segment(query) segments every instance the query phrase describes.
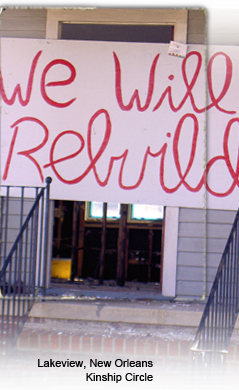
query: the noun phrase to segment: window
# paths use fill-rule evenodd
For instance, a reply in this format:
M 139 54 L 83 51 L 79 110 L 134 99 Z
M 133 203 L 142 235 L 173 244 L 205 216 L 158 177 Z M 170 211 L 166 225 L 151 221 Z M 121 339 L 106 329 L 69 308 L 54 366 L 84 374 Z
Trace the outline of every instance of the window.
M 101 219 L 103 216 L 103 202 L 89 202 L 87 207 L 86 210 L 87 210 L 86 219 Z M 107 218 L 110 219 L 119 219 L 120 217 L 120 204 L 118 203 L 109 203 L 111 202 L 107 203 Z
M 129 209 L 128 222 L 138 222 L 143 221 L 141 222 L 152 221 L 159 221 L 163 219 L 164 215 L 164 207 L 157 205 L 150 205 L 134 204 L 130 205 Z M 103 216 L 103 202 L 88 202 L 86 209 L 86 220 L 95 219 L 101 219 Z M 112 220 L 120 218 L 120 203 L 113 203 L 109 202 L 107 205 L 107 219 L 112 219 Z
M 131 220 L 146 221 L 152 220 L 154 221 L 158 220 L 162 220 L 164 216 L 164 207 L 162 206 L 153 205 L 149 205 L 133 204 L 131 210 Z
M 173 33 L 174 27 L 170 25 L 122 25 L 94 24 L 83 24 L 61 23 L 60 28 L 60 33 L 61 39 L 72 40 L 106 41 L 129 42 L 137 42 L 160 43 L 169 43 L 173 38 Z

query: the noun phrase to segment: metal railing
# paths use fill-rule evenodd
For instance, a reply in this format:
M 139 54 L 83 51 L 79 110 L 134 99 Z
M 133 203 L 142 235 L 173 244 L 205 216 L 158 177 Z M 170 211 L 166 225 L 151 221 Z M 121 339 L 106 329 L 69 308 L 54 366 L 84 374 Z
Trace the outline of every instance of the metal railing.
M 46 178 L 46 187 L 42 188 L 18 187 L 2 186 L 1 190 L 0 253 L 0 308 L 1 312 L 0 327 L 0 363 L 4 361 L 10 354 L 22 329 L 34 302 L 36 296 L 42 287 L 45 292 L 46 282 L 46 267 L 48 244 L 49 199 L 49 189 L 52 178 Z M 32 190 L 35 194 L 33 199 L 27 196 Z
M 239 310 L 239 220 L 239 210 L 236 216 L 215 278 L 198 328 L 196 334 L 194 342 L 191 348 L 193 355 L 194 364 L 210 371 L 213 367 L 217 369 L 225 362 L 227 351 L 237 318 Z

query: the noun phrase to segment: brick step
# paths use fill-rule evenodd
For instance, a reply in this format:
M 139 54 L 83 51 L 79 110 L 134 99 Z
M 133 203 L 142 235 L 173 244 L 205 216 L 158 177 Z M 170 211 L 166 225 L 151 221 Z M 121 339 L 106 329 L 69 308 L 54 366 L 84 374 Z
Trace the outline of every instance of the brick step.
M 103 360 L 108 356 L 112 360 L 116 359 L 145 360 L 153 360 L 156 366 L 167 371 L 170 364 L 176 372 L 179 366 L 188 369 L 191 365 L 191 354 L 190 347 L 193 341 L 194 329 L 187 329 L 185 332 L 177 328 L 170 330 L 175 333 L 170 340 L 167 334 L 168 329 L 163 326 L 160 330 L 158 326 L 146 325 L 92 322 L 61 320 L 51 320 L 43 318 L 29 318 L 17 342 L 15 349 L 15 356 L 18 360 L 27 361 L 32 360 L 36 365 L 39 358 L 42 360 L 51 358 L 54 359 L 84 359 L 88 362 L 89 358 Z M 175 341 L 174 337 L 179 339 Z
M 89 369 L 89 359 L 111 360 L 114 372 L 121 373 L 121 370 L 116 369 L 114 363 L 116 359 L 138 361 L 153 361 L 153 371 L 147 370 L 148 373 L 152 373 L 161 380 L 164 376 L 168 381 L 167 375 L 180 375 L 192 372 L 192 355 L 190 350 L 195 334 L 195 327 L 185 327 L 150 325 L 80 321 L 60 320 L 41 318 L 29 318 L 26 323 L 14 349 L 14 353 L 7 365 L 4 374 L 8 381 L 12 371 L 17 373 L 17 378 L 25 381 L 25 378 L 34 378 L 38 375 L 39 379 L 47 381 L 55 377 L 54 382 L 61 378 L 57 376 L 62 372 L 57 370 L 55 374 L 47 370 L 38 368 L 38 359 L 42 362 L 49 359 L 58 360 L 83 360 Z M 239 359 L 239 334 L 235 334 L 233 338 L 227 357 L 226 368 L 232 375 L 237 375 Z M 77 375 L 78 380 L 81 384 L 80 374 L 85 375 L 85 371 L 80 371 L 79 375 L 75 370 L 70 371 L 71 375 Z
M 190 348 L 194 339 L 195 331 L 194 327 L 165 326 L 159 325 L 115 323 L 49 319 L 45 318 L 36 318 L 30 317 L 27 321 L 17 341 L 14 353 L 19 361 L 29 360 L 36 363 L 38 358 L 43 357 L 49 357 L 59 359 L 70 358 L 89 357 L 103 359 L 109 355 L 116 360 L 119 356 L 125 359 L 154 359 L 161 369 L 173 366 L 175 371 L 180 367 L 187 369 L 192 365 L 192 355 Z M 239 331 L 234 331 L 233 335 L 227 356 L 227 367 L 236 372 L 238 368 L 239 356 Z

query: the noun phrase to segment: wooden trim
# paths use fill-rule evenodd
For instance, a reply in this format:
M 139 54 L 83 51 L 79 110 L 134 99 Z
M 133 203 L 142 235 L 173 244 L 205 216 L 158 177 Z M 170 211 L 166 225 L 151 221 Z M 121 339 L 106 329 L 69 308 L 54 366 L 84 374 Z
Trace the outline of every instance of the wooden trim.
M 104 275 L 105 255 L 106 243 L 106 230 L 107 212 L 107 203 L 104 202 L 103 207 L 102 229 L 101 240 L 101 248 L 99 262 L 99 284 L 103 285 Z
M 151 266 L 152 262 L 153 246 L 153 230 L 152 227 L 149 231 L 149 251 L 148 268 L 148 282 L 152 281 L 151 280 Z
M 127 280 L 128 272 L 129 256 L 129 229 L 127 225 L 126 234 L 126 242 L 125 259 L 125 280 Z
M 73 212 L 72 231 L 72 239 L 71 258 L 71 265 L 72 263 L 71 270 L 71 281 L 73 281 L 77 273 L 77 259 L 78 255 L 77 251 L 78 237 L 78 229 L 79 217 L 79 213 L 78 202 L 74 201 L 73 204 Z
M 79 215 L 79 227 L 78 246 L 77 266 L 77 276 L 79 279 L 82 275 L 82 272 L 84 256 L 84 241 L 85 227 L 84 223 L 85 207 L 85 203 L 83 202 L 81 202 L 79 208 L 80 206 Z
M 126 235 L 127 225 L 127 204 L 121 204 L 121 215 L 119 228 L 118 241 L 118 246 L 117 263 L 116 282 L 118 286 L 123 286 L 125 282 L 125 263 L 126 243 L 126 239 L 127 233 Z
M 151 230 L 149 229 L 158 230 L 162 230 L 163 226 L 163 221 L 156 225 L 157 224 L 145 223 L 140 223 L 138 224 L 127 221 L 127 227 L 128 229 Z M 85 221 L 85 227 L 101 227 L 102 225 L 102 221 Z M 106 224 L 107 228 L 119 228 L 119 226 L 120 220 L 116 221 L 107 221 Z

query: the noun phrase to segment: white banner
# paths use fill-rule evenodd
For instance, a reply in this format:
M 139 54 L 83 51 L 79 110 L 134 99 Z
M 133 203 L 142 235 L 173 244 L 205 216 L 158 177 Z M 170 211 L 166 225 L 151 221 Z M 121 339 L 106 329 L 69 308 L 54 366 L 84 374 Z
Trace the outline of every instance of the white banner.
M 125 203 L 159 204 L 173 206 L 204 207 L 206 198 L 210 207 L 233 209 L 238 208 L 238 178 L 239 174 L 238 151 L 238 93 L 239 63 L 237 47 L 210 48 L 207 67 L 205 63 L 205 46 L 188 45 L 186 58 L 173 57 L 168 54 L 169 45 L 157 44 L 90 42 L 1 38 L 1 184 L 42 186 L 47 175 L 52 177 L 51 199 L 110 201 Z

